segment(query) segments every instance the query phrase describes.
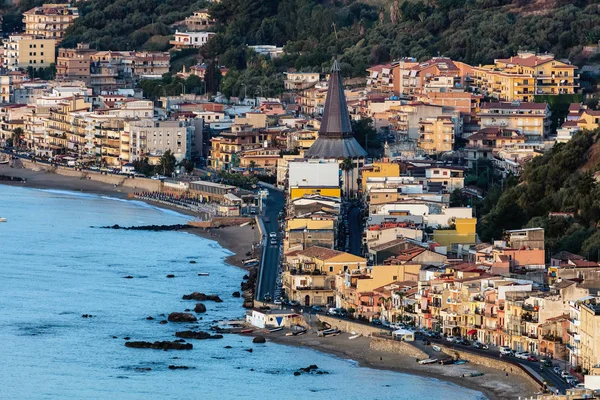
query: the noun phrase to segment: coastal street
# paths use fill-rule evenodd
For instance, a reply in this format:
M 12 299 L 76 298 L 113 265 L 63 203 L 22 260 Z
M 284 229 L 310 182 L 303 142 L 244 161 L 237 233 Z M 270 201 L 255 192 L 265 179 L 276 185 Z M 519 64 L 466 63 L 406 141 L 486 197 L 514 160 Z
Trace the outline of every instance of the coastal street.
M 264 211 L 263 216 L 263 220 L 266 231 L 266 247 L 262 264 L 263 271 L 260 272 L 258 286 L 256 293 L 256 299 L 263 300 L 265 295 L 268 294 L 272 297 L 275 295 L 275 291 L 277 287 L 278 269 L 280 254 L 281 239 L 278 217 L 285 204 L 283 194 L 276 190 L 269 190 L 269 196 L 263 202 Z M 277 245 L 271 245 L 269 235 L 272 232 L 277 233 Z

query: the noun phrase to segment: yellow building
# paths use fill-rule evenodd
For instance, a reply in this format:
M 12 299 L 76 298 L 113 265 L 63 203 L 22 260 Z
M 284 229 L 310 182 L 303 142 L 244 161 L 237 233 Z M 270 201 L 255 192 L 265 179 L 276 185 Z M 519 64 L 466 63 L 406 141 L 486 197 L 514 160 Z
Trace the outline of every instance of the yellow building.
M 56 41 L 53 39 L 37 38 L 32 35 L 12 35 L 4 41 L 4 50 L 3 67 L 13 71 L 19 69 L 25 69 L 29 67 L 38 68 L 45 68 L 55 63 L 55 45 Z
M 455 229 L 445 230 L 439 230 L 441 229 L 434 230 L 434 241 L 442 246 L 450 246 L 454 244 L 476 244 L 476 228 L 477 218 L 460 218 L 455 220 Z
M 600 365 L 600 304 L 593 303 L 592 301 L 588 304 L 582 303 L 580 310 L 580 324 L 579 328 L 580 338 L 580 345 L 581 355 L 580 359 L 582 368 L 589 371 L 592 367 Z
M 327 197 L 341 198 L 341 188 L 337 187 L 294 187 L 290 189 L 290 200 L 294 200 L 302 197 L 308 195 L 319 195 Z
M 59 40 L 64 37 L 65 32 L 73 23 L 75 19 L 79 17 L 78 9 L 67 4 L 45 4 L 40 7 L 36 7 L 23 13 L 23 22 L 25 26 L 25 30 L 26 34 L 34 35 L 46 38 L 50 38 Z
M 402 281 L 411 281 L 418 282 L 421 264 L 404 264 L 402 265 L 380 265 L 372 266 L 368 278 L 356 280 L 356 291 L 360 293 L 372 291 L 373 289 L 387 285 L 393 282 Z
M 520 53 L 516 56 L 505 59 L 497 59 L 493 65 L 473 67 L 473 73 L 474 83 L 483 93 L 500 100 L 509 101 L 533 101 L 535 95 L 548 95 L 571 94 L 577 93 L 579 86 L 578 81 L 579 77 L 576 73 L 577 67 L 554 59 L 554 55 L 538 55 L 531 53 Z
M 447 116 L 426 118 L 420 121 L 419 126 L 419 136 L 417 143 L 419 147 L 429 154 L 452 151 L 454 140 L 454 136 L 455 132 L 454 127 L 454 123 L 451 117 Z
M 362 190 L 365 190 L 366 183 L 368 178 L 379 177 L 396 177 L 400 176 L 400 168 L 399 164 L 387 161 L 381 162 L 375 162 L 371 165 L 367 165 L 361 168 L 362 184 Z

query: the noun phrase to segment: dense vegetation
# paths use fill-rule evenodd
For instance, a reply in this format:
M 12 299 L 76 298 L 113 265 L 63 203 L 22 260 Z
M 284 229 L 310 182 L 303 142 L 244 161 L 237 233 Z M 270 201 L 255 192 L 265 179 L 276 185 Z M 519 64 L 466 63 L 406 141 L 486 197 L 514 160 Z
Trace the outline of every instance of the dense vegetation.
M 503 229 L 518 229 L 524 227 L 544 227 L 546 237 L 546 246 L 549 253 L 564 250 L 583 255 L 597 261 L 600 250 L 600 188 L 593 176 L 599 170 L 600 130 L 583 132 L 575 136 L 570 142 L 556 145 L 544 154 L 535 158 L 527 164 L 519 182 L 515 180 L 508 181 L 501 195 L 494 198 L 495 204 L 479 223 L 478 232 L 482 240 L 487 241 L 501 238 Z M 573 213 L 573 217 L 548 217 L 551 212 Z

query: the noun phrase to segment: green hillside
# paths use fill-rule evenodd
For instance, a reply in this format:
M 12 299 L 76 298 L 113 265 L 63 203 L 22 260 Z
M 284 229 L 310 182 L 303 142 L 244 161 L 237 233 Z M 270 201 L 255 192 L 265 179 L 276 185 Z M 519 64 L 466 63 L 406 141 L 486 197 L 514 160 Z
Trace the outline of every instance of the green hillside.
M 595 174 L 600 168 L 599 158 L 600 144 L 600 130 L 583 132 L 577 135 L 568 143 L 555 145 L 552 149 L 528 163 L 519 181 L 515 180 L 506 187 L 489 213 L 482 218 L 478 226 L 478 232 L 483 242 L 501 238 L 503 229 L 517 229 L 525 227 L 544 227 L 546 236 L 546 246 L 549 252 L 564 250 L 580 254 L 594 260 L 598 259 L 600 248 L 600 187 L 594 178 Z M 551 212 L 573 213 L 573 217 L 548 217 Z

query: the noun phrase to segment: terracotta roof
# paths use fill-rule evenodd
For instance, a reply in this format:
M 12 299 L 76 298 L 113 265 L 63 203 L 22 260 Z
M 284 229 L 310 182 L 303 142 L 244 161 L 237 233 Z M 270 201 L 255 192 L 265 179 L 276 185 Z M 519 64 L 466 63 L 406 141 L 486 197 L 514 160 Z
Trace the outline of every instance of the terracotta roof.
M 575 284 L 575 282 L 568 280 L 563 280 L 560 282 L 556 282 L 558 283 L 554 284 L 554 287 L 558 289 L 562 289 L 566 288 Z
M 533 67 L 547 63 L 547 62 L 556 61 L 553 57 L 540 57 L 536 55 L 528 57 L 522 57 L 514 56 L 507 59 L 499 59 L 495 61 L 499 62 L 503 62 L 502 63 L 518 65 L 528 67 Z M 569 65 L 570 68 L 576 69 L 577 67 Z
M 561 261 L 574 260 L 584 260 L 584 257 L 567 251 L 561 251 L 551 256 L 551 258 L 556 259 L 563 260 Z
M 580 268 L 591 267 L 597 267 L 599 266 L 598 263 L 590 261 L 584 260 L 570 260 L 571 263 L 575 264 L 575 266 Z
M 475 140 L 479 140 L 504 139 L 521 139 L 525 140 L 524 136 L 520 132 L 516 130 L 503 128 L 498 128 L 493 127 L 489 128 L 485 128 L 480 130 L 476 133 L 466 138 L 470 141 Z
M 582 103 L 571 103 L 568 110 L 570 112 L 578 112 L 580 111 L 582 107 Z
M 304 250 L 298 252 L 297 254 L 308 257 L 317 258 L 322 260 L 326 260 L 340 255 L 347 254 L 344 252 L 335 250 L 319 246 L 312 246 Z

